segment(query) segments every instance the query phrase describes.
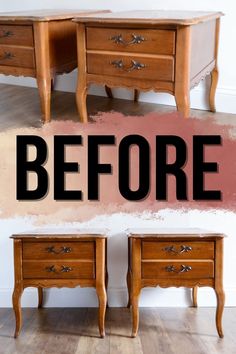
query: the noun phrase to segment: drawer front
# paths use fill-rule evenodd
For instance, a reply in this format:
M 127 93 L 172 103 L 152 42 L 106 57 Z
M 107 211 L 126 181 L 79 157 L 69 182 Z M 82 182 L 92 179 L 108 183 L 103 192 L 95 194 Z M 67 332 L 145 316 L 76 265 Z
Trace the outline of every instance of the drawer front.
M 0 44 L 11 44 L 25 46 L 33 46 L 34 44 L 33 35 L 33 31 L 32 26 L 10 25 L 0 25 Z
M 87 56 L 87 69 L 88 73 L 93 74 L 115 76 L 130 78 L 166 81 L 170 82 L 174 81 L 174 58 L 150 58 L 139 56 L 125 56 L 109 54 L 102 54 L 88 53 Z
M 148 261 L 142 261 L 142 279 L 153 279 L 164 278 L 168 279 L 168 280 L 172 278 L 177 279 L 197 279 L 214 278 L 214 261 L 190 261 L 186 260 L 186 262 L 168 261 L 169 262 L 155 261 L 150 262 Z
M 23 242 L 23 259 L 27 260 L 48 259 L 56 260 L 58 259 L 62 260 L 67 259 L 76 259 L 81 260 L 79 259 L 93 260 L 95 256 L 94 246 L 95 248 L 94 241 L 86 242 L 87 241 L 81 242 L 64 242 Z
M 11 66 L 23 68 L 35 68 L 35 62 L 34 49 L 32 48 L 24 48 L 9 46 L 0 45 L 0 65 L 7 66 Z
M 44 279 L 94 279 L 95 277 L 94 262 L 90 261 L 23 261 L 23 278 L 28 279 L 33 279 L 37 278 Z
M 142 259 L 214 259 L 214 242 L 191 242 L 186 241 L 176 242 L 162 242 L 142 241 Z
M 87 27 L 87 49 L 98 50 L 123 51 L 130 52 L 142 53 L 155 54 L 166 54 L 173 55 L 175 52 L 175 31 L 171 30 L 159 30 L 137 29 L 130 29 L 108 28 L 91 28 Z

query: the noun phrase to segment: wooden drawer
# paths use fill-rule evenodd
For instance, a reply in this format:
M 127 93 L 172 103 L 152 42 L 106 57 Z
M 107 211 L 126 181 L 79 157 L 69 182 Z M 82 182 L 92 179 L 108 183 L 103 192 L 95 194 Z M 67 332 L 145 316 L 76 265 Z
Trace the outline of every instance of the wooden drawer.
M 40 259 L 50 259 L 54 260 L 59 259 L 82 259 L 93 260 L 95 256 L 94 247 L 94 242 L 90 241 L 88 242 L 84 241 L 78 242 L 71 242 L 63 241 L 65 242 L 59 241 L 61 242 L 23 242 L 23 259 L 35 260 Z
M 128 78 L 143 79 L 165 81 L 174 81 L 174 58 L 158 57 L 132 56 L 126 56 L 115 54 L 104 54 L 89 53 L 87 56 L 87 69 L 88 73 L 93 74 L 115 76 L 123 77 Z
M 180 261 L 151 261 L 153 262 L 146 261 L 142 261 L 142 279 L 150 279 L 165 278 L 169 281 L 171 278 L 180 279 L 197 279 L 214 278 L 214 261 L 191 261 L 187 260 L 186 262 Z
M 131 29 L 109 28 L 88 28 L 86 33 L 87 37 L 87 49 L 98 50 L 121 51 L 142 53 L 157 54 L 166 54 L 173 55 L 175 52 L 175 31 L 171 30 L 160 30 L 138 29 Z
M 35 62 L 34 49 L 32 48 L 15 47 L 11 46 L 4 45 L 0 45 L 0 65 L 7 66 L 11 66 L 23 68 L 35 68 Z
M 142 241 L 142 259 L 214 259 L 214 242 L 191 242 L 186 241 L 176 242 L 162 242 Z
M 33 46 L 34 44 L 33 35 L 33 31 L 32 26 L 10 25 L 0 25 L 0 44 L 12 44 L 22 46 Z
M 47 279 L 95 279 L 94 262 L 90 261 L 71 261 L 65 260 L 67 261 L 23 261 L 23 278 L 34 279 L 36 278 Z

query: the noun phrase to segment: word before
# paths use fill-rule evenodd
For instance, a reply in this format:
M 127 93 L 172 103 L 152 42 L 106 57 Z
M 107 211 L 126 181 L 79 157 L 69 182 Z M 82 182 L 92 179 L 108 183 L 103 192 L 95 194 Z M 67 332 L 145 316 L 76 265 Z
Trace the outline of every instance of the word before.
M 98 158 L 102 149 L 108 149 L 113 146 L 117 147 L 117 160 L 118 176 L 117 185 L 119 192 L 127 201 L 139 201 L 144 199 L 149 195 L 151 176 L 155 173 L 155 189 L 156 200 L 168 200 L 168 176 L 174 176 L 176 184 L 176 200 L 188 200 L 188 176 L 184 169 L 188 161 L 188 146 L 183 138 L 173 135 L 160 135 L 155 137 L 155 166 L 150 165 L 151 156 L 150 145 L 147 139 L 140 135 L 127 135 L 117 144 L 115 135 L 88 135 L 86 147 L 87 171 L 87 199 L 93 201 L 100 201 L 100 178 L 105 174 L 112 175 L 112 163 L 101 163 Z M 83 190 L 68 190 L 64 187 L 67 173 L 81 173 L 79 161 L 67 162 L 65 156 L 65 147 L 78 144 L 80 150 L 86 148 L 82 146 L 83 137 L 79 135 L 54 135 L 54 177 L 49 175 L 45 166 L 49 153 L 46 141 L 41 137 L 34 135 L 18 135 L 17 140 L 17 166 L 16 171 L 17 189 L 17 200 L 38 200 L 45 197 L 48 192 L 50 179 L 54 178 L 54 199 L 80 201 L 84 200 Z M 219 173 L 219 166 L 217 162 L 205 160 L 206 154 L 205 147 L 212 148 L 213 145 L 221 145 L 221 135 L 194 135 L 192 139 L 191 173 L 192 193 L 193 200 L 201 201 L 208 200 L 221 200 L 222 194 L 220 190 L 207 190 L 203 184 L 207 173 L 209 178 L 215 173 Z M 132 146 L 138 150 L 138 166 L 137 171 L 132 171 L 131 152 Z M 35 188 L 29 188 L 28 173 L 36 173 L 37 181 Z M 131 172 L 138 176 L 138 187 L 132 189 L 130 185 Z M 35 148 L 36 155 L 33 160 L 28 160 L 28 150 L 31 145 Z M 168 161 L 168 155 L 170 147 L 175 153 L 174 161 Z

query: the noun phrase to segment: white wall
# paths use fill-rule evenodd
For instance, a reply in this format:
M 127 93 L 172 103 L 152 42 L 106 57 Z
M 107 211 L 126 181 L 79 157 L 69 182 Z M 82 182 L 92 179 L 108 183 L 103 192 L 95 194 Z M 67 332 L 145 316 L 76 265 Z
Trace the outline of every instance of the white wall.
M 236 7 L 236 2 L 232 0 L 201 0 L 195 1 L 177 0 L 145 0 L 145 7 L 142 0 L 123 0 L 117 1 L 99 0 L 87 0 L 86 2 L 77 0 L 42 0 L 38 2 L 32 2 L 32 0 L 9 0 L 0 3 L 0 11 L 11 11 L 29 9 L 51 8 L 90 9 L 110 9 L 114 11 L 130 10 L 135 9 L 153 9 L 204 10 L 223 11 L 226 15 L 222 20 L 219 56 L 220 77 L 216 97 L 216 102 L 217 110 L 221 112 L 236 113 L 236 71 L 235 67 L 236 59 L 236 47 L 233 42 L 236 36 L 236 23 L 235 19 Z M 206 83 L 203 83 L 191 92 L 191 104 L 192 108 L 208 109 L 208 105 L 206 101 Z M 150 92 L 141 94 L 140 101 L 168 104 L 175 104 L 173 97 L 167 94 L 158 94 Z M 70 74 L 59 78 L 57 82 L 56 89 L 64 91 L 75 92 L 76 76 L 76 71 Z M 34 79 L 6 77 L 0 75 L 0 82 L 30 86 L 35 86 Z M 115 92 L 116 97 L 127 98 L 131 98 L 131 92 L 121 89 L 116 89 Z M 90 91 L 92 94 L 104 95 L 104 90 L 98 87 L 93 86 Z
M 216 211 L 206 212 L 194 210 L 186 212 L 163 210 L 158 213 L 152 214 L 147 213 L 139 214 L 118 214 L 98 216 L 88 222 L 81 224 L 77 223 L 71 224 L 62 224 L 63 228 L 68 227 L 97 227 L 108 228 L 110 236 L 108 243 L 108 267 L 109 277 L 108 298 L 110 306 L 126 306 L 127 298 L 126 282 L 127 260 L 127 238 L 123 230 L 134 226 L 139 227 L 199 227 L 224 233 L 228 236 L 225 240 L 224 275 L 224 284 L 226 295 L 226 306 L 236 306 L 236 278 L 232 276 L 232 269 L 236 269 L 236 257 L 234 256 L 235 242 L 235 221 L 236 215 L 231 212 Z M 4 220 L 0 220 L 0 228 L 1 232 L 0 243 L 0 307 L 10 307 L 12 290 L 14 282 L 13 267 L 13 241 L 9 239 L 11 234 L 27 230 L 32 230 L 37 219 L 29 218 L 19 218 Z M 63 306 L 67 307 L 86 306 L 97 306 L 97 299 L 94 289 L 80 288 L 73 289 L 48 289 L 46 295 L 46 306 Z M 153 288 L 146 288 L 141 292 L 140 306 L 187 306 L 191 305 L 190 291 L 182 288 L 178 289 L 174 288 L 167 289 Z M 216 302 L 213 290 L 209 288 L 203 288 L 199 290 L 199 306 L 215 306 Z M 23 296 L 22 301 L 23 306 L 36 306 L 37 302 L 36 289 L 26 289 Z

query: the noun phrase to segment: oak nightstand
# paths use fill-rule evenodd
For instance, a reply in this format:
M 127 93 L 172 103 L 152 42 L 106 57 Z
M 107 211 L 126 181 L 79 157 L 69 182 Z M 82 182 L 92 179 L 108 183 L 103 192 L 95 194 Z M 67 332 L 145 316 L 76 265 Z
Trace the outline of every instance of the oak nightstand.
M 16 234 L 11 237 L 14 239 L 14 253 L 15 285 L 13 295 L 13 304 L 16 320 L 15 338 L 19 335 L 22 324 L 22 317 L 20 300 L 24 289 L 28 287 L 34 287 L 38 288 L 39 303 L 40 308 L 43 302 L 43 288 L 58 287 L 68 287 L 72 288 L 77 286 L 86 287 L 95 287 L 99 302 L 99 314 L 98 323 L 101 337 L 105 337 L 105 329 L 104 324 L 107 301 L 106 288 L 108 279 L 106 261 L 107 240 L 105 234 L 106 230 L 60 230 L 54 231 L 50 230 L 40 231 L 35 230 L 31 233 L 26 233 Z
M 132 336 L 135 337 L 138 331 L 139 319 L 138 305 L 141 289 L 145 287 L 185 287 L 192 288 L 193 300 L 194 306 L 197 306 L 197 287 L 201 287 L 205 286 L 212 287 L 215 291 L 217 299 L 216 320 L 216 325 L 219 336 L 223 338 L 222 321 L 222 317 L 224 306 L 223 273 L 223 234 L 206 231 L 199 229 L 131 229 L 127 231 L 128 235 L 128 267 L 127 280 L 129 296 L 129 300 L 128 307 L 132 306 L 132 313 L 133 323 Z
M 77 67 L 76 27 L 72 20 L 73 17 L 95 13 L 104 11 L 94 10 L 38 10 L 34 11 L 26 11 L 18 12 L 0 13 L 0 74 L 19 76 L 36 77 L 39 91 L 44 122 L 50 121 L 50 112 L 51 90 L 53 86 L 54 77 L 58 74 L 69 73 Z
M 218 78 L 217 56 L 218 48 L 220 17 L 222 13 L 216 12 L 171 11 L 130 11 L 96 15 L 74 19 L 77 24 L 78 70 L 79 76 L 77 92 L 77 105 L 81 120 L 88 122 L 86 104 L 87 89 L 90 84 L 99 84 L 111 87 L 123 87 L 135 90 L 135 100 L 137 100 L 139 90 L 145 91 L 152 90 L 159 92 L 166 92 L 175 96 L 178 111 L 188 118 L 190 111 L 190 90 L 194 87 L 210 73 L 212 77 L 209 100 L 210 111 L 215 111 L 215 95 Z

